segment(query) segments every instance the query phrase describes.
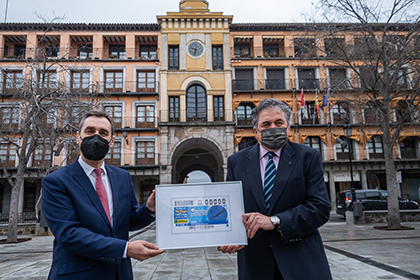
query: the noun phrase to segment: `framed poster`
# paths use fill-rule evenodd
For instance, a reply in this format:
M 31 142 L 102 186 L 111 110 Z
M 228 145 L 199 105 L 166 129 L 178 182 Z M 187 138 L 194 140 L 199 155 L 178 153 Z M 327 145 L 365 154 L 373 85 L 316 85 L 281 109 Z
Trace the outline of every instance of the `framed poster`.
M 247 239 L 245 227 L 242 222 L 242 215 L 244 212 L 244 206 L 241 182 L 217 182 L 213 183 L 181 184 L 163 185 L 156 185 L 156 232 L 157 244 L 160 249 L 173 249 L 207 247 L 211 247 L 225 245 L 247 245 Z

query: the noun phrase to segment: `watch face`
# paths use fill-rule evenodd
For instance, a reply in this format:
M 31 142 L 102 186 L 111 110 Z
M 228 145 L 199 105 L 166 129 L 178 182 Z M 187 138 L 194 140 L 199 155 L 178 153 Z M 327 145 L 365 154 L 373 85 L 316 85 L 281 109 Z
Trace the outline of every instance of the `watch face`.
M 204 49 L 202 44 L 196 41 L 189 43 L 188 50 L 189 54 L 194 57 L 199 57 L 203 53 Z

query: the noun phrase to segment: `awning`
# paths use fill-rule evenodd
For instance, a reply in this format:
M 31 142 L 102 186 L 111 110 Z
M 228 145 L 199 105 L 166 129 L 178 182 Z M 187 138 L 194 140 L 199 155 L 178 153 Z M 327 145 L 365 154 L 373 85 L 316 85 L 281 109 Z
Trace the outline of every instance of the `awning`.
M 235 111 L 237 108 L 242 102 L 247 103 L 252 103 L 256 106 L 262 101 L 259 99 L 244 99 L 242 100 L 234 100 L 233 103 L 233 110 Z
M 401 132 L 399 136 L 398 137 L 397 142 L 400 142 L 404 140 L 405 138 L 410 137 L 420 137 L 420 132 L 416 131 L 414 132 Z
M 349 138 L 354 140 L 360 143 L 360 144 L 364 144 L 362 142 L 362 138 L 360 133 L 352 133 L 351 137 L 349 137 Z M 332 134 L 332 145 L 334 145 L 336 141 L 336 137 L 337 138 L 341 136 L 344 136 L 344 133 L 336 133 Z
M 251 35 L 247 36 L 234 36 L 234 42 L 252 42 L 253 40 L 253 36 Z
M 307 137 L 312 136 L 316 136 L 320 138 L 322 142 L 325 142 L 323 143 L 327 144 L 327 135 L 326 133 L 322 134 L 312 133 L 308 133 L 310 134 L 301 134 L 300 136 L 299 143 L 301 143 L 301 144 L 305 141 Z
M 263 40 L 263 42 L 280 42 L 284 41 L 284 36 L 262 36 Z

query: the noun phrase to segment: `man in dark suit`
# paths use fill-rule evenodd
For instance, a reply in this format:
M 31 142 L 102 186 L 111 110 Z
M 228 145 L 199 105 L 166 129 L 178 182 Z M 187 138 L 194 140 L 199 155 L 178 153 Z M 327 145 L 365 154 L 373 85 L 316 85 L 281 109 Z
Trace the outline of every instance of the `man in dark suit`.
M 238 251 L 238 269 L 239 279 L 276 279 L 295 280 L 302 279 L 327 280 L 332 278 L 320 235 L 317 229 L 328 221 L 331 208 L 325 184 L 320 153 L 316 150 L 305 145 L 288 142 L 288 135 L 290 128 L 291 110 L 285 103 L 274 99 L 264 99 L 252 112 L 253 127 L 258 144 L 240 151 L 229 157 L 228 166 L 227 181 L 242 181 L 245 210 L 243 221 L 247 231 L 248 241 L 248 246 L 231 245 L 218 247 L 221 252 L 228 253 Z
M 103 111 L 94 110 L 89 112 L 82 118 L 76 140 L 81 150 L 81 156 L 72 164 L 64 167 L 50 174 L 43 179 L 42 209 L 49 226 L 54 236 L 53 261 L 48 279 L 93 279 L 110 280 L 119 279 L 123 280 L 133 279 L 131 263 L 131 257 L 141 261 L 162 253 L 156 245 L 141 240 L 128 242 L 129 231 L 138 229 L 148 225 L 154 220 L 155 202 L 155 195 L 153 191 L 144 206 L 140 207 L 135 196 L 130 174 L 122 169 L 103 164 L 105 156 L 114 143 L 114 127 L 113 120 Z

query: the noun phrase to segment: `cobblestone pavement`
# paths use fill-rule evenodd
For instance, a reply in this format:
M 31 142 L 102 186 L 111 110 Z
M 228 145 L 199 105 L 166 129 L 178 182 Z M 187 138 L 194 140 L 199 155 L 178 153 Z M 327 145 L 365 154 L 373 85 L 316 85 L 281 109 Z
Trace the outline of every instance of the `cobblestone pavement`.
M 329 261 L 334 280 L 410 279 L 420 279 L 420 223 L 403 223 L 404 226 L 413 227 L 415 230 L 386 231 L 374 229 L 372 224 L 349 226 L 341 219 L 332 214 L 333 219 L 320 229 Z M 168 250 L 163 254 L 143 262 L 132 260 L 135 280 L 185 279 L 204 280 L 237 279 L 236 255 L 222 254 L 214 248 L 198 248 L 200 249 Z M 46 280 L 51 263 L 53 236 L 29 236 L 33 240 L 15 244 L 6 244 L 0 245 L 0 280 Z M 152 226 L 149 230 L 130 233 L 132 240 L 140 239 L 155 243 L 155 230 Z

